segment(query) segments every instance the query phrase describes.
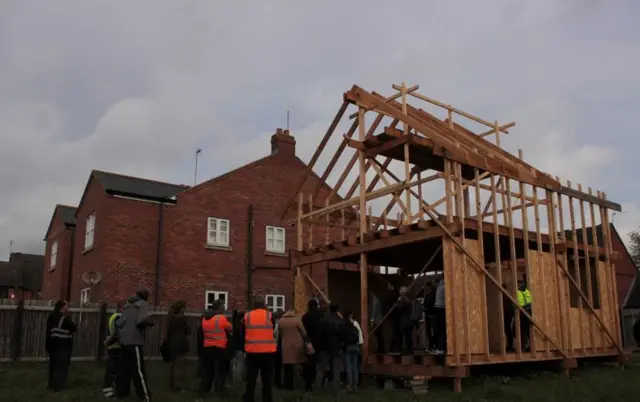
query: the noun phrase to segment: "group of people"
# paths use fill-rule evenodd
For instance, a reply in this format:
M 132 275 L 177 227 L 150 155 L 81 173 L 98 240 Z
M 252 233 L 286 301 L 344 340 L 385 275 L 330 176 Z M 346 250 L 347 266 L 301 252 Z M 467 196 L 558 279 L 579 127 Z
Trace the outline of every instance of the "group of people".
M 273 385 L 293 391 L 295 373 L 300 371 L 305 390 L 310 392 L 326 386 L 335 392 L 340 388 L 340 375 L 344 366 L 347 389 L 355 391 L 358 387 L 360 374 L 361 348 L 364 342 L 361 327 L 350 312 L 340 312 L 338 305 L 321 303 L 314 299 L 308 302 L 308 310 L 302 317 L 294 310 L 277 314 L 267 309 L 264 297 L 256 296 L 253 301 L 253 308 L 244 315 L 235 311 L 230 321 L 225 313 L 223 300 L 216 300 L 211 308 L 204 313 L 197 328 L 199 392 L 203 398 L 214 388 L 216 394 L 223 396 L 232 359 L 243 359 L 245 370 L 246 388 L 243 401 L 253 402 L 258 375 L 261 379 L 263 402 L 273 401 L 272 390 Z M 125 303 L 120 303 L 117 310 L 108 320 L 108 337 L 105 343 L 108 355 L 103 387 L 104 397 L 129 398 L 131 382 L 140 401 L 151 401 L 151 394 L 147 380 L 144 359 L 145 332 L 157 323 L 150 317 L 148 304 L 149 292 L 142 288 Z M 63 389 L 68 375 L 74 336 L 76 327 L 68 313 L 68 302 L 58 300 L 47 322 L 46 347 L 50 357 L 49 388 L 57 393 Z M 188 354 L 191 328 L 184 314 L 186 304 L 179 302 L 173 304 L 160 349 L 165 361 L 170 363 L 169 389 L 180 391 L 185 382 L 183 376 L 190 371 L 183 366 Z

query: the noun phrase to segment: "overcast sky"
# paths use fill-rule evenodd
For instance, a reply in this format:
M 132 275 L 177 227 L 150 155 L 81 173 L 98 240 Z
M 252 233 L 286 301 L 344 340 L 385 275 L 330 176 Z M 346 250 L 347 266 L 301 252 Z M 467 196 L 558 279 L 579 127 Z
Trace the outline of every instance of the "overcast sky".
M 543 170 L 607 192 L 609 198 L 622 204 L 625 212 L 614 217 L 622 233 L 640 225 L 640 191 L 636 170 L 640 140 L 635 119 L 640 107 L 640 4 L 636 1 L 561 0 L 411 1 L 265 1 L 257 2 L 179 1 L 45 1 L 5 0 L 0 3 L 0 181 L 0 260 L 7 257 L 11 239 L 14 251 L 42 252 L 45 232 L 55 203 L 77 205 L 92 168 L 180 183 L 192 184 L 194 149 L 202 148 L 199 177 L 203 180 L 269 153 L 269 134 L 286 124 L 286 111 L 291 110 L 291 126 L 301 158 L 307 162 L 342 101 L 342 93 L 354 84 L 389 95 L 393 83 L 421 84 L 420 92 L 494 121 L 517 121 L 517 125 L 502 142 L 509 150 L 524 149 L 526 159 Z

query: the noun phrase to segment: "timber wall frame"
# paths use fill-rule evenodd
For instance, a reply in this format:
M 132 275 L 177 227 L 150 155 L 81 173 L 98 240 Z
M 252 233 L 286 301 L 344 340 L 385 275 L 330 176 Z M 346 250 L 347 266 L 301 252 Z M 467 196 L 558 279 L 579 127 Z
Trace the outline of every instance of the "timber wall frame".
M 374 253 L 407 244 L 430 241 L 438 247 L 423 259 L 427 262 L 417 274 L 427 271 L 435 253 L 441 253 L 446 289 L 447 351 L 445 366 L 453 367 L 516 361 L 559 360 L 571 362 L 580 357 L 601 356 L 623 356 L 614 264 L 618 257 L 612 249 L 608 210 L 621 211 L 621 205 L 607 200 L 605 193 L 576 186 L 542 172 L 525 162 L 521 151 L 515 156 L 500 148 L 500 136 L 508 133 L 515 123 L 501 124 L 487 121 L 418 93 L 419 86 L 408 87 L 404 84 L 392 86 L 398 92 L 388 98 L 355 86 L 346 92 L 341 107 L 309 163 L 309 175 L 350 105 L 357 106 L 357 111 L 347 117 L 353 121 L 314 190 L 306 195 L 301 192 L 304 179 L 286 210 L 297 204 L 298 216 L 289 222 L 297 226 L 297 250 L 293 252 L 292 263 L 296 268 L 296 308 L 303 311 L 310 290 L 328 298 L 303 270 L 306 265 L 327 261 L 358 262 L 360 274 L 360 321 L 365 337 L 365 354 L 371 333 L 368 323 L 368 274 L 371 265 L 381 264 L 370 258 Z M 332 173 L 342 154 L 347 148 L 354 151 L 327 199 L 317 202 L 324 207 L 313 207 L 321 186 Z M 515 315 L 515 352 L 506 351 L 504 332 L 503 299 L 511 302 L 520 314 Z M 525 276 L 533 296 L 533 312 L 530 316 L 516 302 L 516 283 Z M 436 201 L 427 202 L 423 194 L 423 184 L 440 181 L 444 186 L 444 195 Z M 446 118 L 442 119 L 407 102 L 409 96 L 445 110 Z M 526 352 L 521 344 L 520 317 L 526 317 L 531 323 L 531 349 Z M 455 121 L 463 118 L 487 127 L 485 132 L 474 133 Z M 341 198 L 337 195 L 357 163 L 358 177 Z M 385 197 L 391 198 L 379 216 L 373 216 L 371 204 Z M 390 164 L 394 161 L 402 165 L 403 174 L 393 173 Z M 392 266 L 403 267 L 408 263 L 399 254 Z M 389 216 L 395 206 L 402 210 L 393 218 Z M 372 169 L 376 176 L 368 181 L 367 175 Z M 367 126 L 367 115 L 375 115 Z M 381 125 L 385 118 L 392 121 L 387 125 Z

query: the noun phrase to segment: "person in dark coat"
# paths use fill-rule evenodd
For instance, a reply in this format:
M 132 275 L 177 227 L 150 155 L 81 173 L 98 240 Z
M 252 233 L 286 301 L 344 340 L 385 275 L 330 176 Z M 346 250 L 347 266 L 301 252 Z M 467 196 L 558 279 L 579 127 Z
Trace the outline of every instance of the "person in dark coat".
M 322 314 L 319 309 L 318 301 L 315 299 L 311 299 L 308 303 L 308 311 L 302 316 L 302 322 L 307 334 L 307 336 L 313 346 L 315 353 L 307 357 L 305 364 L 304 370 L 310 378 L 315 379 L 317 374 L 318 354 L 322 347 L 322 335 L 320 326 L 322 317 Z M 312 389 L 307 389 L 307 391 L 312 391 Z
M 326 373 L 330 373 L 329 381 L 331 384 L 332 391 L 337 392 L 340 385 L 340 367 L 342 360 L 343 343 L 342 340 L 342 332 L 343 320 L 339 313 L 339 306 L 332 303 L 329 308 L 329 313 L 324 315 L 320 322 L 320 333 L 323 340 L 319 354 L 318 371 L 316 377 L 315 386 L 316 390 L 321 388 Z
M 282 378 L 283 368 L 282 347 L 282 343 L 276 333 L 277 350 L 274 356 L 274 385 L 278 388 L 283 388 L 283 383 Z M 277 323 L 282 317 L 282 312 L 272 313 L 272 324 L 274 328 L 277 328 Z
M 189 349 L 189 343 L 188 339 L 191 334 L 191 330 L 184 314 L 186 305 L 184 301 L 177 301 L 171 306 L 166 338 L 170 359 L 170 373 L 169 386 L 171 390 L 176 391 L 184 390 L 185 376 L 187 372 L 185 367 L 186 359 Z
M 68 377 L 73 345 L 73 338 L 76 331 L 76 327 L 68 313 L 68 304 L 65 300 L 60 300 L 55 303 L 53 312 L 48 317 L 46 328 L 46 337 L 45 346 L 46 350 L 49 355 L 49 369 L 48 388 L 56 392 L 60 392 L 65 385 Z

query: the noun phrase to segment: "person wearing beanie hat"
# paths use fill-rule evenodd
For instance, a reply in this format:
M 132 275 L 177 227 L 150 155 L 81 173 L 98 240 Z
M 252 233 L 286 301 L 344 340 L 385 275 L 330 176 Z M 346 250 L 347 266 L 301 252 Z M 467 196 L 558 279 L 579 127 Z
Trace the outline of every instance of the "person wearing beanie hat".
M 116 336 L 122 347 L 122 373 L 117 373 L 116 396 L 120 399 L 128 398 L 131 382 L 132 380 L 137 396 L 143 401 L 150 401 L 150 393 L 146 376 L 144 362 L 144 346 L 146 329 L 152 327 L 156 323 L 150 318 L 148 301 L 149 297 L 149 291 L 142 287 L 132 296 L 128 300 L 120 316 L 116 320 L 115 324 Z

